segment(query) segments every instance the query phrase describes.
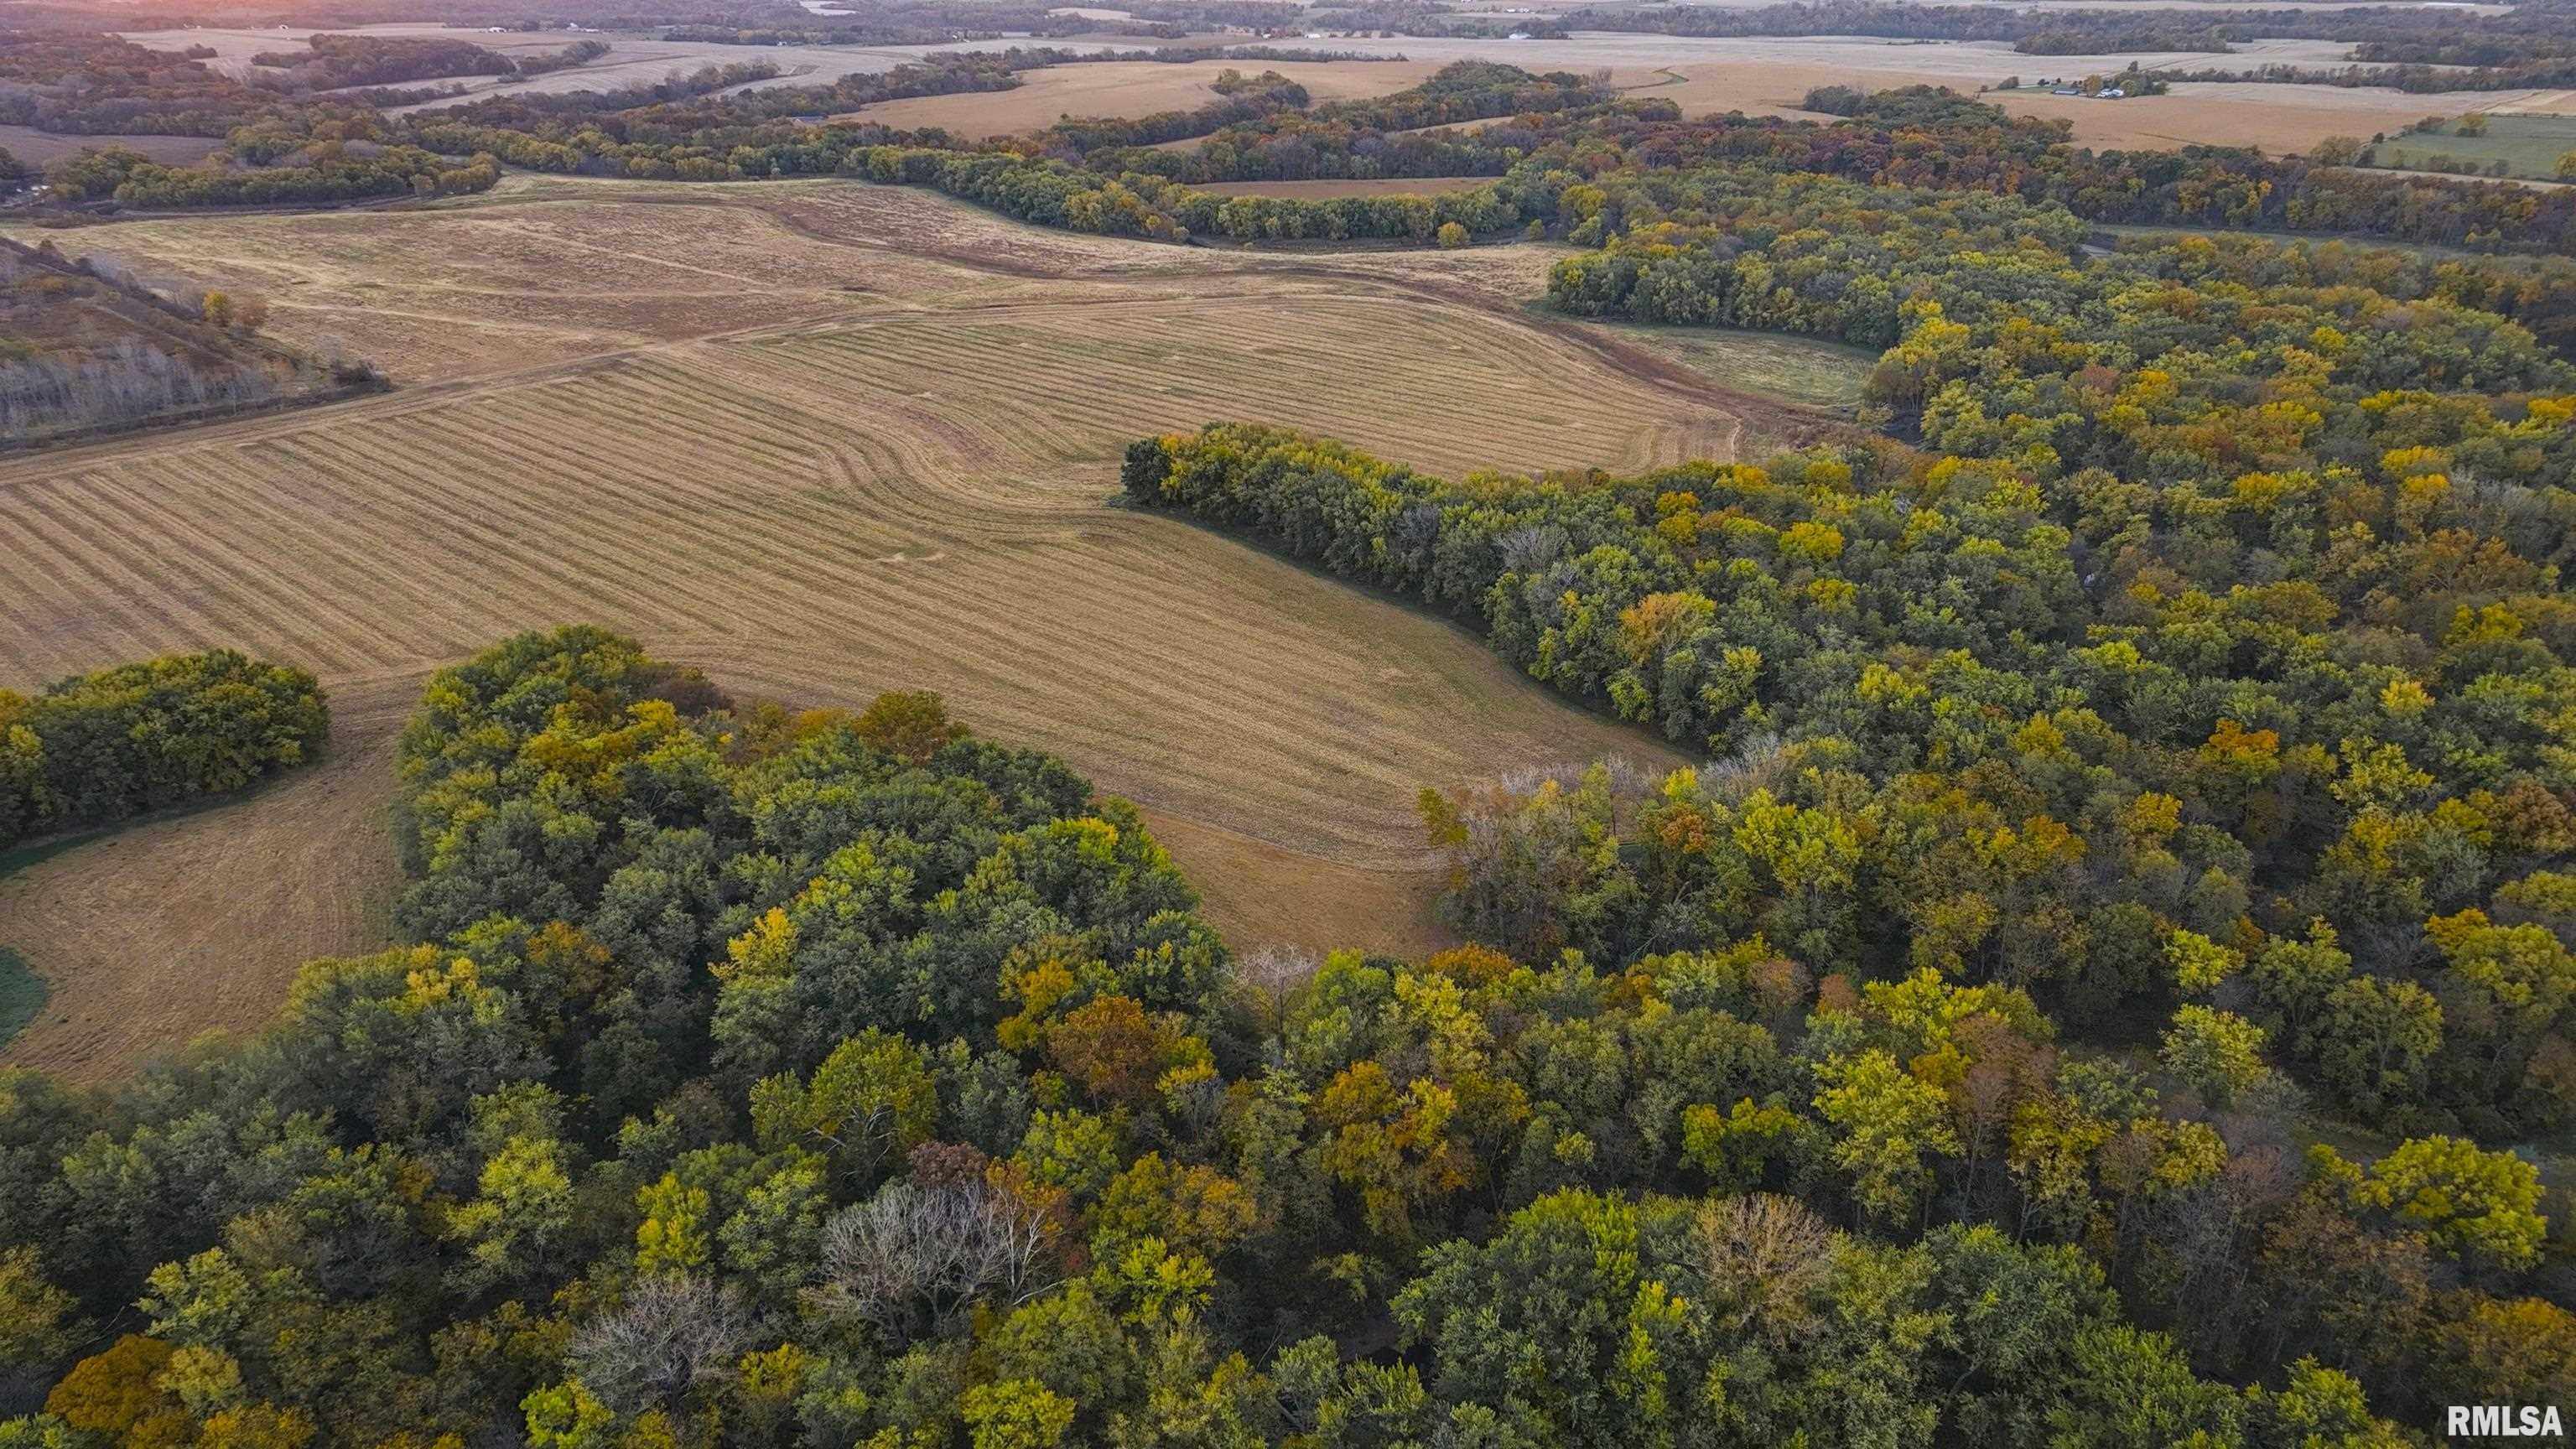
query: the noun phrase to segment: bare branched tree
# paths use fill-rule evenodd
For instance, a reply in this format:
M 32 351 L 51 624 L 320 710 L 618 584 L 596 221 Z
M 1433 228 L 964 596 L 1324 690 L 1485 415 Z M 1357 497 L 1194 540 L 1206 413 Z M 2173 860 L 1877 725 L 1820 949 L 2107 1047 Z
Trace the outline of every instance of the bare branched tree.
M 1241 998 L 1260 1023 L 1265 1035 L 1275 1038 L 1285 1030 L 1286 999 L 1295 988 L 1312 979 L 1323 963 L 1318 953 L 1301 947 L 1272 944 L 1235 956 L 1232 971 Z
M 1523 574 L 1538 573 L 1562 558 L 1571 545 L 1564 529 L 1555 525 L 1530 525 L 1514 529 L 1497 540 L 1495 546 L 1507 570 Z
M 815 1296 L 825 1311 L 857 1315 L 903 1340 L 956 1331 L 974 1301 L 989 1294 L 1014 1304 L 1025 1301 L 1043 1286 L 1039 1274 L 1043 1217 L 1019 1201 L 980 1182 L 961 1182 L 926 1188 L 903 1182 L 889 1185 L 866 1202 L 842 1210 L 826 1224 L 822 1237 L 824 1283 Z
M 1776 1338 L 1790 1336 L 1809 1315 L 1811 1303 L 1830 1271 L 1837 1237 L 1831 1226 L 1794 1198 L 1759 1192 L 1712 1202 L 1702 1208 L 1697 1219 L 1700 1252 L 1713 1303 L 1725 1304 L 1737 1329 L 1756 1328 Z
M 1323 962 L 1317 952 L 1303 947 L 1270 943 L 1239 955 L 1235 961 L 1235 973 L 1244 984 L 1270 995 L 1282 994 L 1314 976 Z
M 595 1321 L 576 1334 L 567 1355 L 583 1384 L 610 1407 L 629 1414 L 668 1405 L 692 1388 L 728 1375 L 750 1342 L 751 1321 L 737 1291 L 703 1279 L 654 1276 L 637 1283 L 617 1310 Z
M 175 410 L 266 401 L 279 393 L 278 380 L 262 368 L 235 364 L 201 365 L 130 336 L 92 354 L 63 359 L 43 357 L 22 361 L 0 361 L 0 434 L 19 436 L 134 421 Z
M 1784 742 L 1777 732 L 1764 731 L 1745 737 L 1732 753 L 1701 766 L 1698 772 L 1703 789 L 1721 798 L 1738 804 L 1760 788 L 1780 788 L 1791 773 L 1784 759 Z

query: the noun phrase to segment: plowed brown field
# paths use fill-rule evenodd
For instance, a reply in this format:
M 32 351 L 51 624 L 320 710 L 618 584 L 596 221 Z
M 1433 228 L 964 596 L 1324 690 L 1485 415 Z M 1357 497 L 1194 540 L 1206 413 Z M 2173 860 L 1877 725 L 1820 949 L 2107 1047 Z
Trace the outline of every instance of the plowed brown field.
M 118 660 L 224 644 L 312 667 L 343 702 L 341 747 L 311 780 L 71 850 L 0 881 L 0 933 L 54 988 L 45 1018 L 0 1056 L 100 1074 L 205 1029 L 263 1018 L 294 959 L 366 945 L 366 914 L 306 880 L 344 855 L 363 873 L 385 789 L 383 733 L 428 671 L 518 629 L 583 618 L 624 630 L 736 687 L 805 703 L 851 704 L 889 687 L 932 687 L 984 732 L 1053 750 L 1149 809 L 1239 945 L 1419 947 L 1432 939 L 1413 793 L 1569 755 L 1659 753 L 1641 735 L 1570 708 L 1493 658 L 1473 635 L 1177 520 L 1114 505 L 1118 449 L 1137 434 L 1238 417 L 1314 429 L 1435 468 L 1641 465 L 1730 449 L 1749 401 L 1616 343 L 1536 324 L 1518 311 L 1549 254 L 1516 246 L 1451 255 L 1270 257 L 1095 241 L 1022 229 L 919 192 L 821 183 L 713 194 L 597 184 L 524 188 L 467 207 L 365 217 L 284 216 L 102 228 L 77 239 L 271 293 L 281 330 L 335 333 L 419 385 L 352 404 L 0 463 L 0 556 L 24 562 L 0 597 L 0 684 L 18 686 Z

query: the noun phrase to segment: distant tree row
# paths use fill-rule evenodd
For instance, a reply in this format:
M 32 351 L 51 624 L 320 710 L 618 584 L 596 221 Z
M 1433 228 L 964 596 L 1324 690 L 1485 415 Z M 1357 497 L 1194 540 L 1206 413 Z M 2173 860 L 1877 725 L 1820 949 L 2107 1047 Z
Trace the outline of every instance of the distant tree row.
M 596 39 L 584 39 L 552 51 L 520 54 L 511 58 L 515 73 L 521 76 L 535 76 L 583 66 L 610 53 L 613 48 L 608 42 Z
M 1062 149 L 1077 155 L 1113 147 L 1146 147 L 1175 140 L 1206 135 L 1233 122 L 1306 107 L 1311 99 L 1305 87 L 1274 70 L 1250 77 L 1230 69 L 1221 73 L 1216 86 L 1220 100 L 1191 110 L 1165 112 L 1137 118 L 1066 118 L 1033 138 L 1048 150 Z
M 299 89 L 390 85 L 449 77 L 509 75 L 518 69 L 509 57 L 474 42 L 455 38 L 316 33 L 307 37 L 305 51 L 262 51 L 251 57 L 254 65 L 286 70 L 289 76 L 257 79 Z
M 2564 56 L 2506 65 L 2465 69 L 2425 64 L 2323 67 L 2270 64 L 2252 68 L 2215 67 L 2161 72 L 2167 80 L 2212 83 L 2232 82 L 2309 84 L 2351 87 L 2389 88 L 2416 93 L 2438 93 L 2538 88 L 2560 88 L 2576 84 L 2576 56 Z
M 318 102 L 291 101 L 276 91 L 230 77 L 204 64 L 215 52 L 199 46 L 183 52 L 151 48 L 105 34 L 0 28 L 0 122 L 77 134 L 133 133 L 220 137 L 233 127 L 282 114 L 363 122 L 374 115 L 369 102 L 351 97 Z
M 2510 34 L 2473 31 L 2468 34 L 2453 33 L 2416 40 L 2371 40 L 2356 44 L 2351 58 L 2363 64 L 2458 66 L 2481 68 L 2510 66 L 2541 60 L 2576 57 L 2576 36 L 2546 34 L 2527 31 Z M 2551 13 L 2536 10 L 2535 17 Z
M 396 197 L 461 195 L 487 190 L 500 179 L 499 160 L 487 152 L 461 163 L 415 147 L 386 147 L 361 154 L 331 142 L 300 148 L 301 163 L 236 169 L 215 158 L 202 165 L 172 167 L 123 147 L 89 148 L 48 168 L 47 178 L 64 200 L 110 199 L 135 207 L 155 208 L 324 203 Z
M 1159 150 L 1094 147 L 1076 160 L 1106 175 L 1134 171 L 1186 182 L 1500 175 L 1535 146 L 1542 123 L 1555 133 L 1570 129 L 1582 115 L 1613 103 L 1597 84 L 1563 72 L 1537 77 L 1507 66 L 1461 63 L 1447 67 L 1421 88 L 1378 99 L 1333 103 L 1306 111 L 1279 110 L 1256 121 L 1222 127 L 1196 148 Z M 1496 122 L 1471 132 L 1441 129 L 1481 120 Z M 1655 114 L 1679 115 L 1667 103 L 1644 103 L 1661 107 Z
M 1182 187 L 1156 176 L 1130 175 L 1113 180 L 1057 162 L 1030 161 L 1004 155 L 882 146 L 852 152 L 842 164 L 843 173 L 885 182 L 923 184 L 1023 220 L 1090 233 L 1178 240 L 1206 234 L 1246 240 L 1382 238 L 1431 243 L 1444 225 L 1479 234 L 1518 224 L 1518 214 L 1491 188 L 1426 196 L 1382 196 L 1316 200 L 1251 196 L 1229 197 Z
M 1999 7 L 1912 3 L 1908 0 L 1795 0 L 1766 6 L 1586 7 L 1578 29 L 1704 37 L 1854 35 L 1907 39 L 2035 43 L 2032 53 L 2065 54 L 2134 51 L 2225 51 L 2235 43 L 2271 38 L 2317 39 L 2397 46 L 2484 45 L 2518 58 L 2550 53 L 2576 15 L 2568 0 L 2527 0 L 2496 16 L 2409 5 L 2372 5 L 2330 10 L 2312 6 L 2237 7 L 2180 5 L 2167 8 Z M 1488 19 L 1427 7 L 1409 11 L 1397 0 L 1382 7 L 1355 6 L 1344 22 L 1419 34 L 1472 33 L 1490 26 Z
M 915 136 L 864 123 L 814 127 L 795 118 L 848 111 L 889 100 L 1017 87 L 1021 72 L 1039 66 L 1101 60 L 1167 58 L 1154 52 L 1088 54 L 1018 49 L 944 57 L 882 74 L 845 77 L 827 87 L 777 87 L 727 96 L 620 105 L 611 97 L 589 105 L 530 95 L 493 97 L 423 116 L 410 127 L 411 138 L 441 152 L 488 151 L 509 164 L 545 170 L 702 180 L 737 180 L 779 175 L 865 174 L 874 163 L 853 153 L 893 142 L 919 149 L 958 150 L 954 139 L 935 131 Z M 1238 78 L 1229 92 L 1207 106 L 1138 118 L 1069 120 L 980 154 L 991 157 L 1077 161 L 1098 153 L 1155 157 L 1154 144 L 1302 114 L 1309 97 L 1292 77 L 1274 71 Z M 1509 67 L 1467 66 L 1444 82 L 1390 102 L 1424 125 L 1444 118 L 1508 114 L 1515 105 L 1539 100 L 1527 75 Z M 728 79 L 725 86 L 691 85 L 693 96 L 739 83 Z
M 416 120 L 432 120 L 495 127 L 534 127 L 560 117 L 576 115 L 610 116 L 623 112 L 671 104 L 777 77 L 783 73 L 773 61 L 757 60 L 706 66 L 693 72 L 601 90 L 515 91 L 491 92 Z

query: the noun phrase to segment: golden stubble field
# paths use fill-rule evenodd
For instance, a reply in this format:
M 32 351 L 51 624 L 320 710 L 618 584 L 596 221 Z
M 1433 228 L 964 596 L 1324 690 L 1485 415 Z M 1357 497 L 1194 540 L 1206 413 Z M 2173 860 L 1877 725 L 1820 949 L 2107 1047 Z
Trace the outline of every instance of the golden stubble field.
M 1419 85 L 1439 68 L 1433 62 L 1408 60 L 1280 62 L 1247 60 L 1195 62 L 1105 61 L 1046 67 L 1022 73 L 1022 85 L 1008 91 L 921 97 L 879 102 L 844 117 L 907 129 L 937 127 L 970 139 L 1014 135 L 1046 127 L 1067 116 L 1132 119 L 1169 111 L 1192 110 L 1222 99 L 1211 83 L 1229 69 L 1249 75 L 1272 69 L 1304 86 L 1315 103 L 1380 96 Z
M 1963 44 L 1920 46 L 1850 40 L 1854 64 L 1810 61 L 1789 50 L 1748 58 L 1682 59 L 1669 66 L 1616 70 L 1613 79 L 1628 96 L 1668 98 L 1692 119 L 1741 110 L 1749 115 L 1817 118 L 1798 106 L 1809 89 L 1834 84 L 1872 91 L 1924 84 L 1944 85 L 2011 112 L 2069 121 L 2073 143 L 2098 149 L 2170 150 L 2189 145 L 2250 146 L 2274 155 L 2303 153 L 2328 137 L 2393 133 L 2424 115 L 2458 115 L 2473 111 L 2560 113 L 2576 109 L 2576 92 L 2533 91 L 2410 93 L 2388 88 L 2257 82 L 2175 82 L 2169 94 L 2112 101 L 2054 95 L 2041 83 L 2117 74 L 2127 58 L 2018 56 L 1996 47 Z M 2144 56 L 2146 69 L 2187 71 L 2204 67 L 2251 69 L 2273 61 L 2330 68 L 2342 63 L 2341 48 L 2312 42 L 2254 42 L 2234 54 Z M 1984 90 L 2009 76 L 2023 83 L 2013 90 Z M 1912 61 L 1912 70 L 1894 68 L 1890 58 Z M 1831 43 L 1796 41 L 1784 47 Z
M 1441 254 L 1272 256 L 1099 241 L 1019 227 L 922 192 L 826 182 L 708 192 L 615 183 L 522 184 L 471 204 L 407 213 L 250 217 L 110 226 L 63 239 L 267 291 L 288 336 L 336 335 L 410 385 L 378 399 L 0 463 L 0 555 L 24 562 L 0 600 L 0 682 L 18 687 L 113 661 L 223 644 L 306 665 L 335 692 L 338 736 L 329 762 L 238 804 L 122 832 L 0 878 L 0 936 L 53 982 L 53 1002 L 0 1058 L 100 1077 L 208 1027 L 255 1025 L 305 956 L 369 946 L 392 888 L 382 829 L 390 737 L 425 674 L 514 630 L 585 618 L 627 631 L 735 688 L 808 704 L 859 704 L 887 687 L 933 687 L 981 731 L 1063 753 L 1107 790 L 1138 799 L 1237 943 L 1421 949 L 1437 940 L 1412 796 L 1528 763 L 1612 752 L 1666 758 L 1645 736 L 1569 707 L 1493 658 L 1474 635 L 1180 521 L 1114 505 L 1118 452 L 1135 435 L 1235 417 L 1315 429 L 1439 469 L 1645 464 L 1727 452 L 1756 407 L 1637 350 L 1545 326 L 1517 310 L 1552 253 L 1520 246 Z

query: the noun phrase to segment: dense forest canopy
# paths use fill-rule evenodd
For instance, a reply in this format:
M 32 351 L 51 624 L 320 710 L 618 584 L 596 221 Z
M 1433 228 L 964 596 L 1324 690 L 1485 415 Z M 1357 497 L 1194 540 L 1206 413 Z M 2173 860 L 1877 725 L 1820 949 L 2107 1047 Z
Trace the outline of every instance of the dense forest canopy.
M 1877 351 L 1854 423 L 1767 458 L 1451 479 L 1253 420 L 1134 442 L 1124 501 L 1188 516 L 1473 626 L 1516 669 L 1699 760 L 1683 770 L 1553 762 L 1419 800 L 1457 947 L 1424 957 L 1232 951 L 1133 806 L 905 691 L 850 712 L 737 696 L 632 639 L 580 623 L 516 636 L 431 677 L 396 751 L 397 947 L 304 965 L 275 1020 L 99 1088 L 0 1071 L 0 1449 L 1256 1446 L 2375 1449 L 2434 1442 L 2445 1404 L 2576 1402 L 2576 598 L 2576 192 L 2462 184 L 2221 148 L 2106 153 L 1946 90 L 1823 94 L 1830 119 L 1706 118 L 1575 75 L 1461 63 L 1393 96 L 1318 104 L 1288 51 L 1248 47 L 1209 105 L 975 143 L 868 122 L 875 101 L 1008 90 L 1060 51 L 958 54 L 805 86 L 758 58 L 632 89 L 493 94 L 414 114 L 318 87 L 466 75 L 495 50 L 310 42 L 286 86 L 47 23 L 0 43 L 0 118 L 101 135 L 140 126 L 223 140 L 201 167 L 101 149 L 48 170 L 68 203 L 161 207 L 459 195 L 507 169 L 719 183 L 805 175 L 931 187 L 1038 225 L 1171 242 L 1562 241 L 1543 304 L 1562 318 L 1807 334 Z M 311 677 L 221 652 L 123 667 L 0 700 L 0 845 L 187 803 L 309 760 L 328 725 Z M 1592 7 L 1564 23 L 1693 34 L 1850 33 L 2123 49 L 2330 34 L 2384 65 L 2559 66 L 2564 0 L 2473 18 L 2416 9 L 2026 11 L 1823 0 L 1781 7 Z M 860 0 L 850 24 L 753 0 L 627 16 L 748 37 L 1046 27 L 1043 11 Z M 1223 197 L 1219 181 L 1477 177 L 1439 196 Z M 1138 25 L 1270 27 L 1279 6 L 1144 1 Z M 1351 26 L 1449 33 L 1499 18 L 1397 3 L 1331 11 Z
M 2359 1159 L 2285 1140 L 2296 1092 L 2265 1043 L 2318 1038 L 2340 1062 L 2372 991 L 2432 1003 L 2320 921 L 2275 939 L 2228 911 L 2262 878 L 2212 802 L 2298 817 L 2279 783 L 2133 791 L 2064 712 L 2019 728 L 2019 760 L 1872 762 L 1811 729 L 1771 760 L 1653 782 L 1599 767 L 1432 809 L 1474 945 L 1417 962 L 1340 955 L 1305 973 L 1234 960 L 1134 814 L 1050 759 L 972 738 L 929 695 L 888 695 L 858 714 L 742 702 L 598 629 L 523 635 L 433 679 L 399 749 L 406 948 L 306 966 L 276 1024 L 87 1095 L 28 1072 L 0 1075 L 0 1284 L 23 1418 L 0 1427 L 6 1445 L 209 1444 L 1388 1444 L 2009 1444 L 2398 1445 L 2422 1406 L 2479 1394 L 2544 1400 L 2564 1384 L 2575 1326 L 2552 1301 L 2561 1256 L 2530 1164 L 2438 1130 Z M 2567 876 L 2533 871 L 2433 928 L 2441 1000 L 2569 977 Z M 1898 918 L 1866 907 L 1904 860 L 2000 891 L 2006 943 L 1982 948 L 1965 901 Z M 2042 1008 L 2063 998 L 2136 1011 L 2183 1000 L 2153 1051 L 2107 1051 Z M 2031 932 L 2068 909 L 2099 912 L 2101 965 L 2061 978 Z M 2527 1006 L 2480 1029 L 2550 1036 Z M 2116 872 L 2068 872 L 2091 836 Z

